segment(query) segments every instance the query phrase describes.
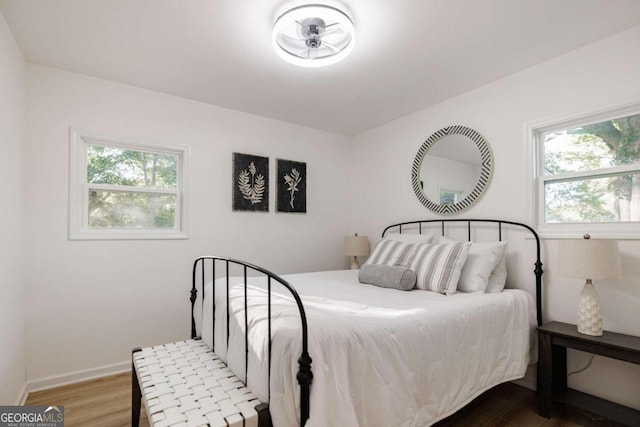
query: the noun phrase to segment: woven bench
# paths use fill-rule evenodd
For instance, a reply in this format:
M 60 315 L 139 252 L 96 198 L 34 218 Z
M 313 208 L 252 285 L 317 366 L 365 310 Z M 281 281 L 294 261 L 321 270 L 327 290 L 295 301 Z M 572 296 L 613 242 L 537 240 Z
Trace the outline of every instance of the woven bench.
M 201 340 L 196 326 L 203 318 L 196 320 L 196 302 L 200 291 L 200 307 L 202 311 L 205 301 L 205 284 L 211 282 L 215 291 L 215 282 L 226 277 L 219 286 L 226 286 L 226 300 L 222 297 L 220 303 L 229 308 L 230 265 L 242 268 L 244 291 L 244 338 L 245 358 L 245 379 L 248 372 L 248 332 L 247 280 L 249 271 L 265 277 L 267 282 L 267 295 L 265 303 L 268 312 L 267 323 L 269 341 L 267 361 L 269 368 L 265 374 L 269 385 L 271 380 L 271 282 L 277 283 L 286 289 L 294 299 L 300 314 L 301 352 L 298 362 L 299 367 L 296 378 L 300 387 L 300 426 L 304 427 L 310 415 L 310 387 L 313 377 L 311 370 L 312 360 L 308 353 L 307 321 L 302 301 L 293 287 L 283 279 L 259 266 L 225 257 L 203 256 L 193 262 L 192 283 L 189 300 L 191 304 L 191 339 L 132 351 L 132 427 L 139 427 L 142 401 L 146 408 L 150 426 L 157 427 L 175 426 L 196 427 L 273 427 L 268 404 L 260 402 L 245 385 L 215 354 L 215 334 L 211 334 L 213 350 Z M 226 338 L 228 349 L 230 337 L 229 331 L 230 311 L 226 310 Z M 216 304 L 212 297 L 212 325 L 215 332 Z M 222 264 L 225 268 L 216 275 L 216 264 Z
M 173 343 L 133 350 L 132 355 L 132 426 L 139 426 L 141 401 L 144 401 L 150 425 L 157 427 L 175 426 L 246 427 L 266 427 L 271 425 L 268 409 L 268 405 L 260 402 L 250 391 L 229 369 L 204 342 L 197 338 Z

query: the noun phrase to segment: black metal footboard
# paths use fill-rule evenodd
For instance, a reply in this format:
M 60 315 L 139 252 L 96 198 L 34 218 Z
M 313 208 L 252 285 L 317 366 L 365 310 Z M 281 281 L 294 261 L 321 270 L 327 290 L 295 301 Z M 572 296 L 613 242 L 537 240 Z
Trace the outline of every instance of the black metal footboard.
M 309 417 L 310 409 L 310 387 L 313 377 L 311 366 L 312 360 L 308 353 L 308 338 L 306 314 L 300 297 L 294 288 L 286 281 L 275 274 L 261 267 L 242 261 L 225 257 L 211 256 L 198 257 L 194 262 L 192 277 L 192 285 L 190 297 L 191 305 L 191 337 L 196 339 L 196 324 L 194 313 L 199 287 L 202 293 L 202 302 L 204 299 L 205 285 L 209 277 L 213 283 L 213 291 L 215 296 L 216 267 L 220 268 L 217 273 L 222 277 L 226 277 L 226 291 L 227 325 L 226 336 L 228 349 L 229 333 L 229 293 L 230 265 L 241 267 L 244 283 L 245 360 L 245 382 L 247 378 L 249 346 L 248 337 L 247 290 L 247 281 L 249 273 L 259 273 L 267 278 L 267 294 L 266 301 L 268 313 L 268 382 L 270 390 L 271 356 L 271 293 L 272 282 L 276 282 L 288 290 L 293 297 L 297 305 L 301 321 L 302 352 L 298 360 L 299 368 L 297 375 L 297 379 L 300 386 L 300 425 L 304 426 Z M 215 353 L 215 304 L 213 304 L 213 349 Z

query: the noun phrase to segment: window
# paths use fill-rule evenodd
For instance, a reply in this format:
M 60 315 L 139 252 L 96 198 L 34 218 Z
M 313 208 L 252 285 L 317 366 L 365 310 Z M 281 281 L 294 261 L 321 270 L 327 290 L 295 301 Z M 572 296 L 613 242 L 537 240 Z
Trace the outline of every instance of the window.
M 444 189 L 440 189 L 440 205 L 452 205 L 459 202 L 463 199 L 462 195 L 463 191 Z
M 543 232 L 593 231 L 606 234 L 624 234 L 629 231 L 629 223 L 640 222 L 640 104 L 632 107 L 541 127 L 533 130 L 536 154 L 536 210 L 538 227 Z
M 186 238 L 184 214 L 184 195 L 182 189 L 187 148 L 151 146 L 109 139 L 71 130 L 70 239 L 161 239 Z

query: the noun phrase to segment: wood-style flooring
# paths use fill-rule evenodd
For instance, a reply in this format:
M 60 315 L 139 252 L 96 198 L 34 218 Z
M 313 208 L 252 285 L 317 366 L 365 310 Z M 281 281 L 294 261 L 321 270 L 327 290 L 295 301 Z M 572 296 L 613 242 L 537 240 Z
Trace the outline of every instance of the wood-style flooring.
M 454 427 L 462 426 L 485 427 L 503 426 L 528 427 L 618 427 L 619 424 L 598 418 L 589 414 L 558 406 L 554 407 L 552 418 L 548 419 L 538 416 L 536 408 L 536 397 L 533 391 L 510 383 L 506 383 L 489 390 L 452 416 L 436 424 L 437 427 Z M 129 372 L 38 392 L 31 393 L 27 400 L 27 405 L 64 405 L 65 427 L 103 427 L 130 426 L 131 379 Z M 143 405 L 140 426 L 149 427 Z

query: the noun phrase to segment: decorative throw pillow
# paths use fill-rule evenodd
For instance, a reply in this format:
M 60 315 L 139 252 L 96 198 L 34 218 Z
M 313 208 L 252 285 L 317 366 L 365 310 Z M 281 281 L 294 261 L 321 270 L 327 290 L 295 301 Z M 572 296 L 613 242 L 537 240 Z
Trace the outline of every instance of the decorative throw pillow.
M 404 267 L 379 264 L 364 264 L 361 268 L 358 274 L 358 278 L 361 283 L 365 283 L 387 288 L 391 288 L 401 290 L 409 290 L 413 288 L 416 282 L 416 276 L 415 272 Z
M 498 263 L 496 267 L 489 278 L 486 293 L 498 293 L 503 291 L 505 287 L 507 275 L 506 252 L 501 258 Z
M 470 242 L 452 242 L 454 243 L 434 244 L 413 244 L 412 253 L 408 255 L 409 261 L 409 268 L 416 272 L 417 279 L 416 286 L 417 288 L 436 292 L 449 295 L 455 293 L 462 269 L 468 256 Z
M 385 238 L 387 239 L 405 243 L 432 243 L 434 237 L 434 233 L 422 234 L 405 234 L 394 233 L 388 234 Z
M 373 251 L 367 260 L 364 265 L 373 264 L 396 265 L 408 267 L 407 258 L 410 254 L 413 244 L 405 243 L 388 239 L 383 239 L 377 243 Z
M 470 242 L 458 242 L 441 244 L 415 243 L 409 244 L 383 238 L 376 246 L 365 264 L 381 264 L 406 267 L 414 271 L 417 277 L 416 284 L 417 288 L 445 294 L 451 294 L 455 293 L 460 274 L 467 257 L 470 246 Z
M 497 266 L 499 262 L 504 256 L 507 244 L 506 240 L 501 242 L 480 243 L 472 242 L 469 251 L 467 259 L 461 273 L 460 279 L 458 283 L 457 290 L 462 292 L 477 293 L 484 293 L 487 291 L 489 280 Z M 449 243 L 455 241 L 442 236 L 439 241 Z

